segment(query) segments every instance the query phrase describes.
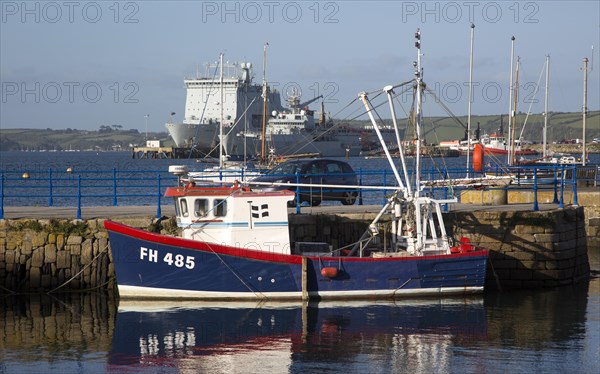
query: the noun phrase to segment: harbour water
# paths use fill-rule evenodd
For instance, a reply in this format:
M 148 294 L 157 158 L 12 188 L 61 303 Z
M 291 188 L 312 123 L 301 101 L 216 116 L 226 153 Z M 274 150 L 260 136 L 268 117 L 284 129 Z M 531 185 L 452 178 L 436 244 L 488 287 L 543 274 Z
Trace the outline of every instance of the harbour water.
M 307 305 L 272 303 L 131 303 L 106 293 L 33 295 L 6 295 L 0 287 L 0 373 L 258 373 L 262 372 L 283 373 L 318 372 L 337 373 L 514 373 L 529 372 L 558 373 L 598 373 L 600 369 L 600 248 L 589 248 L 592 279 L 577 284 L 553 289 L 491 292 L 476 297 L 441 299 L 414 299 L 375 303 L 338 302 Z M 45 172 L 49 167 L 60 171 L 69 167 L 84 170 L 163 170 L 175 160 L 131 160 L 128 153 L 1 153 L 0 170 Z M 355 158 L 349 161 L 357 168 L 384 168 L 384 160 L 367 160 Z M 464 166 L 465 158 L 446 159 L 448 167 Z M 195 160 L 176 160 L 180 164 L 196 165 Z
M 589 250 L 594 276 L 590 281 L 554 289 L 493 293 L 467 298 L 399 300 L 395 302 L 367 303 L 345 302 L 312 304 L 304 307 L 298 304 L 262 303 L 120 302 L 114 296 L 103 294 L 64 294 L 13 296 L 4 295 L 0 300 L 0 373 L 258 373 L 262 372 L 281 373 L 319 372 L 336 373 L 597 373 L 600 369 L 600 250 Z

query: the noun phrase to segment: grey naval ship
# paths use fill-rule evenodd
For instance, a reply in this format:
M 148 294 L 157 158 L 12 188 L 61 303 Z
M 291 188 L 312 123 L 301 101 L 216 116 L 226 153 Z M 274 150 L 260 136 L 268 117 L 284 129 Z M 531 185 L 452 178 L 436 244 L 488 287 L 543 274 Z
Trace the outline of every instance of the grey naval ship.
M 206 64 L 206 76 L 185 79 L 186 99 L 184 118 L 182 123 L 167 123 L 166 127 L 177 147 L 194 149 L 197 154 L 215 157 L 219 156 L 219 143 L 224 143 L 223 152 L 230 159 L 259 156 L 262 152 L 284 156 L 303 154 L 317 154 L 324 157 L 358 156 L 361 151 L 369 149 L 373 143 L 379 143 L 376 134 L 370 126 L 361 128 L 334 125 L 332 120 L 327 118 L 322 104 L 318 122 L 315 121 L 315 112 L 309 109 L 308 105 L 323 97 L 319 96 L 305 102 L 300 102 L 300 98 L 295 91 L 287 95 L 287 109 L 282 106 L 280 92 L 271 89 L 264 81 L 262 85 L 253 83 L 252 63 L 243 62 L 233 64 L 227 63 L 222 65 L 219 75 L 216 64 Z M 394 133 L 392 128 L 381 130 L 385 140 L 393 140 Z M 266 123 L 263 127 L 263 114 L 268 107 Z M 264 102 L 263 95 L 267 98 L 268 106 Z

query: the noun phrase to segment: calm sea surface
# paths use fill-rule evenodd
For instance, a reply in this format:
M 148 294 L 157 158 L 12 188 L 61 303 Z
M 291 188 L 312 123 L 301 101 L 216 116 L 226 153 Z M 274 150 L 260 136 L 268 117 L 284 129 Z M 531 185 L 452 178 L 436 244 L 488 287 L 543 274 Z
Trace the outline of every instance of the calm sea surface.
M 549 290 L 504 292 L 466 298 L 401 300 L 394 303 L 322 303 L 303 307 L 294 303 L 144 303 L 120 302 L 113 294 L 66 294 L 15 296 L 0 295 L 0 373 L 329 373 L 599 373 L 600 366 L 600 249 L 588 249 L 593 275 L 589 281 Z M 84 170 L 165 170 L 174 160 L 131 160 L 128 153 L 0 153 L 0 170 L 5 171 L 46 172 L 48 168 L 62 170 L 68 167 Z M 384 168 L 383 160 L 357 159 L 349 160 L 357 168 Z M 464 158 L 448 159 L 457 167 L 464 165 Z M 197 165 L 194 161 L 176 160 L 177 164 Z

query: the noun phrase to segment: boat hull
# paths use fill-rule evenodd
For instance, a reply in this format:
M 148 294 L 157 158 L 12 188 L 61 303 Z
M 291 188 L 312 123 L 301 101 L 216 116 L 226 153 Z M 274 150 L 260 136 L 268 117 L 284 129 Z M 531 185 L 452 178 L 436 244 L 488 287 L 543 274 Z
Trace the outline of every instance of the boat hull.
M 108 229 L 119 293 L 122 298 L 173 298 L 219 300 L 269 299 L 273 300 L 302 299 L 303 295 L 316 299 L 399 298 L 405 296 L 478 293 L 483 292 L 488 252 L 482 251 L 436 256 L 376 258 L 332 257 L 306 257 L 304 264 L 301 256 L 276 254 L 183 239 L 151 233 L 108 221 L 104 225 Z M 322 275 L 320 270 L 325 267 L 334 267 L 338 269 L 336 278 L 329 278 Z M 307 276 L 303 283 L 303 270 Z

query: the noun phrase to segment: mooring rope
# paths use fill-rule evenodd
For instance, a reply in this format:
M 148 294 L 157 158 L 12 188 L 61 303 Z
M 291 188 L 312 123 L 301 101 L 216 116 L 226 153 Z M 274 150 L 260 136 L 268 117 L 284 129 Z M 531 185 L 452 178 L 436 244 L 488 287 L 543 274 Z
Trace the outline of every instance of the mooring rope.
M 65 286 L 73 280 L 78 276 L 86 269 L 92 265 L 101 254 L 105 253 L 105 250 L 109 247 L 108 243 L 92 260 L 89 264 L 85 265 L 81 270 L 74 275 L 59 286 L 47 292 L 49 294 L 54 292 L 60 289 Z

